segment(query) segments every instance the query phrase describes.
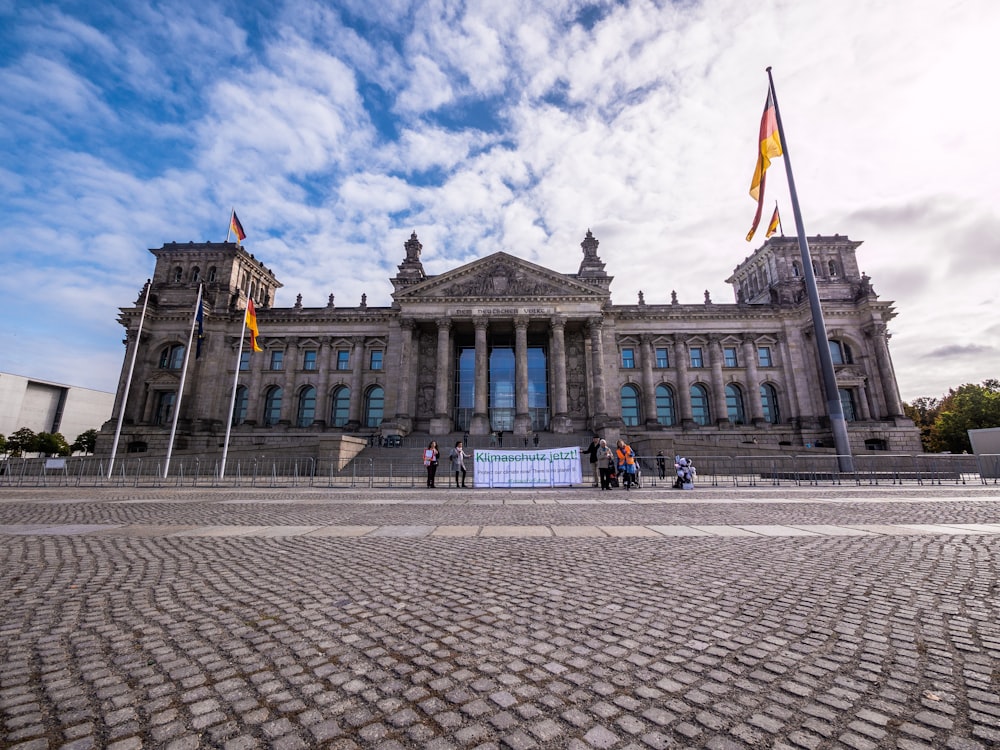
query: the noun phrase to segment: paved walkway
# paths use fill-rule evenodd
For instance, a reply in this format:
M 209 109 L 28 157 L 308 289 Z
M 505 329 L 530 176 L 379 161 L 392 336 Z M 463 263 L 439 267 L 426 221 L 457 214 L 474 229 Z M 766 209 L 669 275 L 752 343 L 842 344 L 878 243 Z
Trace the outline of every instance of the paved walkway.
M 904 487 L 818 487 L 618 491 L 606 494 L 589 488 L 525 491 L 160 488 L 0 488 L 0 747 L 45 748 L 410 748 L 949 748 L 959 750 L 1000 746 L 1000 487 L 974 486 Z

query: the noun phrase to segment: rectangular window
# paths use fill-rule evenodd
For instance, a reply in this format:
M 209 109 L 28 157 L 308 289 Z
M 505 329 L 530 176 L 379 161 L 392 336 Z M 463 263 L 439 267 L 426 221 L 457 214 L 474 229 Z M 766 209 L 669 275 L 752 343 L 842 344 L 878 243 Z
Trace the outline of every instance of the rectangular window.
M 248 351 L 243 351 L 241 354 L 239 368 L 240 371 L 249 371 L 250 367 L 250 361 L 251 353 Z
M 349 370 L 350 358 L 350 354 L 348 350 L 337 350 L 337 361 L 336 370 Z
M 272 351 L 270 361 L 270 370 L 283 370 L 283 351 Z
M 317 370 L 317 351 L 305 351 L 303 355 L 303 370 Z
M 656 368 L 668 368 L 669 366 L 668 348 L 656 348 L 655 350 Z
M 370 354 L 370 370 L 382 370 L 383 364 L 383 350 L 373 350 Z
M 724 367 L 738 367 L 737 352 L 735 347 L 724 347 Z
M 770 367 L 773 365 L 770 347 L 766 346 L 759 346 L 757 350 L 758 358 L 758 365 L 761 367 Z
M 699 347 L 690 347 L 690 368 L 701 368 L 704 366 L 702 354 L 702 349 Z
M 622 369 L 634 369 L 635 365 L 634 350 L 631 348 L 622 348 Z

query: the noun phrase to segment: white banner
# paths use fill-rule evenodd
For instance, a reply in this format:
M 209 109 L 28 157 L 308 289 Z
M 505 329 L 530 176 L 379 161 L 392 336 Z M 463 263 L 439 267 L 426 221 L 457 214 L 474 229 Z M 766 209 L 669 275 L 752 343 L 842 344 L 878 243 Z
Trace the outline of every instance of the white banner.
M 474 450 L 474 487 L 544 487 L 567 486 L 582 483 L 582 471 L 579 447 L 527 450 Z

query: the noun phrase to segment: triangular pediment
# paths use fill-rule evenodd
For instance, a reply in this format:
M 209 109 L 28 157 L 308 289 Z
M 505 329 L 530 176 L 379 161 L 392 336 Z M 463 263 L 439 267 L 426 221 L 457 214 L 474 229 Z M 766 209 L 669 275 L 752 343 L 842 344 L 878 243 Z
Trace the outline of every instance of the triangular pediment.
M 434 276 L 394 294 L 396 300 L 416 301 L 477 300 L 536 300 L 546 298 L 605 300 L 608 295 L 605 290 L 591 286 L 568 276 L 518 258 L 501 251 L 440 275 Z

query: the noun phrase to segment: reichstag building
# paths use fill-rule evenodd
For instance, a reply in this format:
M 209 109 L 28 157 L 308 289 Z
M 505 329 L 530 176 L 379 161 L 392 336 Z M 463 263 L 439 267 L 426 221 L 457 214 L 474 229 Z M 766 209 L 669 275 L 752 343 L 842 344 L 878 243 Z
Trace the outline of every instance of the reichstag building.
M 324 307 L 275 306 L 280 281 L 264 263 L 234 243 L 171 243 L 150 251 L 157 257 L 142 334 L 138 336 L 145 288 L 133 304 L 121 309 L 126 349 L 113 420 L 104 427 L 105 451 L 120 409 L 124 407 L 123 450 L 164 452 L 173 418 L 199 285 L 205 290 L 201 356 L 190 357 L 178 419 L 176 451 L 218 454 L 232 404 L 231 447 L 236 452 L 285 450 L 318 455 L 346 437 L 448 441 L 467 433 L 477 448 L 499 430 L 513 447 L 542 436 L 544 445 L 577 444 L 593 431 L 614 439 L 622 435 L 641 446 L 644 455 L 679 445 L 689 452 L 755 446 L 792 450 L 833 444 L 796 238 L 771 237 L 732 271 L 733 301 L 680 301 L 673 291 L 667 304 L 647 304 L 641 291 L 633 304 L 611 303 L 612 279 L 598 253 L 598 241 L 589 230 L 582 242 L 578 272 L 560 273 L 501 251 L 438 275 L 425 274 L 416 233 L 404 243 L 389 307 L 339 305 L 332 294 Z M 919 432 L 904 415 L 889 349 L 888 323 L 895 315 L 892 303 L 880 300 L 855 259 L 860 242 L 836 235 L 808 238 L 837 378 L 853 451 L 920 452 Z M 248 291 L 256 306 L 262 352 L 239 351 Z M 121 404 L 134 348 L 139 347 L 126 404 Z

